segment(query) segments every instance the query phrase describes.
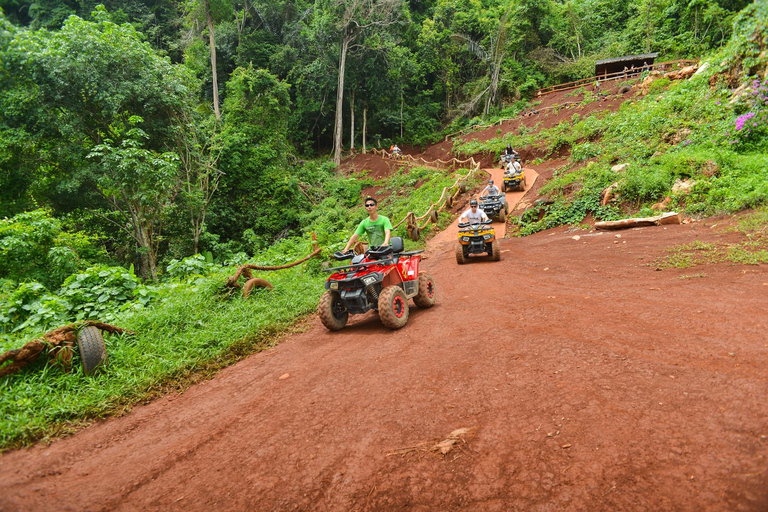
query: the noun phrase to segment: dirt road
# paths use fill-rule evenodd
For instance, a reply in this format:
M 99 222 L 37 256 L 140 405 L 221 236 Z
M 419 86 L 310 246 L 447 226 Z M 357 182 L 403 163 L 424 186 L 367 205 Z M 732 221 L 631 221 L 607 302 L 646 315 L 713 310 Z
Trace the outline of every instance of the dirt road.
M 225 370 L 214 379 L 96 425 L 72 437 L 0 456 L 0 511 L 126 510 L 391 510 L 764 511 L 768 509 L 768 338 L 768 273 L 764 266 L 713 265 L 705 268 L 656 270 L 650 263 L 669 246 L 699 240 L 726 241 L 736 237 L 709 222 L 602 234 L 553 230 L 522 239 L 503 240 L 503 261 L 456 265 L 450 246 L 435 250 L 425 264 L 438 285 L 438 303 L 430 310 L 414 310 L 407 326 L 398 332 L 387 331 L 373 313 L 363 316 L 339 333 L 327 333 L 315 318 L 306 332 L 289 337 L 274 350 L 253 356 Z M 429 449 L 452 431 L 463 427 L 475 429 L 443 456 Z

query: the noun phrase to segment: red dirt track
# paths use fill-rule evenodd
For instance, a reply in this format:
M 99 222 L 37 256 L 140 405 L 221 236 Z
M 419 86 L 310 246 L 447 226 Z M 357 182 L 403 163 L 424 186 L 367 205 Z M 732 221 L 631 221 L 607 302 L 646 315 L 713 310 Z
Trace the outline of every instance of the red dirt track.
M 429 310 L 412 309 L 408 326 L 397 332 L 388 331 L 371 312 L 338 333 L 328 333 L 314 317 L 307 332 L 287 337 L 277 348 L 252 356 L 221 372 L 216 378 L 45 446 L 7 453 L 0 458 L 0 510 L 492 510 L 767 510 L 768 502 L 767 323 L 768 274 L 763 266 L 714 265 L 703 268 L 658 270 L 645 265 L 671 245 L 699 240 L 728 241 L 736 235 L 710 227 L 715 221 L 604 234 L 582 232 L 580 241 L 560 228 L 522 239 L 504 240 L 502 262 L 479 261 L 457 267 L 450 243 L 434 248 L 424 265 L 438 283 L 438 304 Z M 476 430 L 445 456 L 424 449 L 463 426 Z

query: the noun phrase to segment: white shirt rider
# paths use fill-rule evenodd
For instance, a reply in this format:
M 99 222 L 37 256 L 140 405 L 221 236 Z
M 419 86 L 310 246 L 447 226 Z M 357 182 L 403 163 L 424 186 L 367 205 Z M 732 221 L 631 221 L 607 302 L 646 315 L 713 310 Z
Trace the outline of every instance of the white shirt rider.
M 477 224 L 483 221 L 487 221 L 489 219 L 485 212 L 476 205 L 473 205 L 460 216 L 460 221 L 467 222 L 471 224 Z
M 495 184 L 491 183 L 484 189 L 484 193 L 483 196 L 490 195 L 499 195 L 501 194 L 500 190 Z

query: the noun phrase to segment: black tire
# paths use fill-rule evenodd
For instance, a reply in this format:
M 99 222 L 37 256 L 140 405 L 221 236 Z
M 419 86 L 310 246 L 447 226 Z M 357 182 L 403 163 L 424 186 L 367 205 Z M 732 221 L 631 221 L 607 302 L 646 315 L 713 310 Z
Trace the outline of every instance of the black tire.
M 342 329 L 347 324 L 349 315 L 348 311 L 337 291 L 327 290 L 322 296 L 319 302 L 318 309 L 318 315 L 321 321 L 326 328 L 331 331 L 337 331 Z
M 457 241 L 455 248 L 455 254 L 457 262 L 459 265 L 466 263 L 466 259 L 464 253 L 463 246 L 459 243 Z
M 448 196 L 446 199 L 446 203 L 445 203 L 447 208 L 452 208 L 453 206 L 453 196 Z
M 438 214 L 437 210 L 432 210 L 430 213 L 430 219 L 433 223 L 437 224 L 438 222 Z
M 496 240 L 492 243 L 491 252 L 491 256 L 493 261 L 500 261 L 501 259 L 501 250 L 500 245 L 498 240 Z
M 499 212 L 498 217 L 500 222 L 504 223 L 506 220 L 506 212 L 505 208 L 507 207 L 502 207 Z
M 402 288 L 394 284 L 383 289 L 379 296 L 378 305 L 378 310 L 381 321 L 387 327 L 391 329 L 401 329 L 407 322 L 409 314 L 409 308 L 407 298 Z
M 467 184 L 464 182 L 460 182 L 458 187 L 460 192 L 462 194 L 466 192 L 467 188 Z
M 84 375 L 91 375 L 107 364 L 107 354 L 104 340 L 100 330 L 96 327 L 92 326 L 86 326 L 78 334 L 77 341 Z
M 412 228 L 408 229 L 408 235 L 410 239 L 414 241 L 418 241 L 420 236 L 420 231 L 417 225 Z
M 431 275 L 427 274 L 421 274 L 419 277 L 419 287 L 417 295 L 413 299 L 415 304 L 420 308 L 429 308 L 433 306 L 435 302 L 435 284 Z

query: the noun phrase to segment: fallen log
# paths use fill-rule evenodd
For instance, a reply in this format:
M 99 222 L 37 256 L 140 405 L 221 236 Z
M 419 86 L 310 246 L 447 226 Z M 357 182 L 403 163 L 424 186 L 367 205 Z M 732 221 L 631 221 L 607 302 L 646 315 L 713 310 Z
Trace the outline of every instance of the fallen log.
M 657 225 L 678 224 L 682 224 L 682 213 L 668 212 L 658 216 L 642 218 L 632 218 L 615 221 L 604 221 L 595 223 L 595 228 L 605 230 L 616 230 Z

